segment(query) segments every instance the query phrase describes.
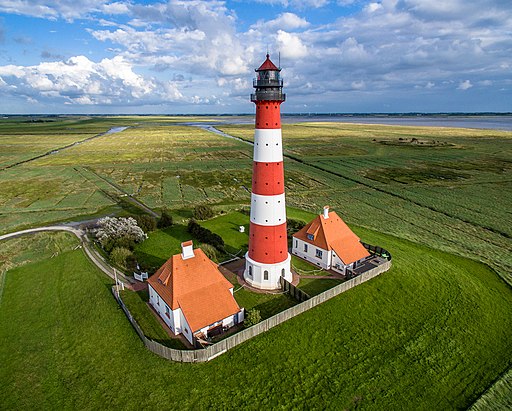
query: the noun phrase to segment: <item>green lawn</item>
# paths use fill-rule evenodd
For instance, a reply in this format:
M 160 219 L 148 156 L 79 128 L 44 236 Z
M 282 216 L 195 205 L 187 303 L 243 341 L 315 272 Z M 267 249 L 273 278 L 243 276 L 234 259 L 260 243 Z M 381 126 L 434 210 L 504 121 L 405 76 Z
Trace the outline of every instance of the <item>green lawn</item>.
M 321 279 L 309 278 L 305 278 L 300 280 L 298 287 L 300 289 L 307 293 L 308 295 L 313 296 L 321 293 L 337 285 L 342 283 L 342 281 L 337 279 Z
M 235 286 L 234 291 L 235 289 L 234 296 L 240 307 L 244 307 L 246 311 L 253 309 L 259 310 L 263 320 L 297 304 L 297 301 L 287 294 L 269 294 L 257 293 Z
M 183 343 L 178 339 L 174 338 L 170 338 L 168 334 L 154 314 L 146 304 L 149 299 L 149 296 L 147 290 L 136 292 L 125 290 L 120 292 L 121 298 L 136 321 L 143 331 L 145 336 L 166 346 L 178 349 L 186 349 Z
M 153 272 L 163 265 L 172 255 L 177 254 L 181 252 L 181 243 L 189 240 L 193 237 L 187 231 L 184 225 L 176 224 L 171 227 L 149 233 L 148 238 L 141 243 L 136 245 L 134 253 L 140 263 L 142 263 Z
M 360 228 L 357 232 L 371 243 L 385 245 L 394 256 L 391 270 L 247 342 L 206 364 L 179 364 L 164 360 L 146 350 L 110 293 L 111 282 L 87 261 L 80 249 L 61 252 L 58 256 L 20 266 L 7 272 L 0 310 L 0 382 L 3 394 L 0 398 L 0 409 L 128 409 L 138 408 L 166 409 L 178 399 L 182 409 L 269 407 L 278 408 L 320 408 L 377 410 L 406 409 L 463 409 L 470 405 L 494 380 L 512 364 L 512 292 L 489 268 L 476 262 Z M 27 236 L 22 245 L 30 249 L 33 241 Z M 10 246 L 8 241 L 0 243 L 1 253 Z
M 294 255 L 291 255 L 291 263 L 292 267 L 298 274 L 303 275 L 308 275 L 327 276 L 331 274 L 326 271 L 321 269 L 321 267 L 314 265 L 309 262 L 302 259 Z
M 242 257 L 248 249 L 248 240 L 250 219 L 249 216 L 238 211 L 234 211 L 227 214 L 218 216 L 212 219 L 205 221 L 199 221 L 201 225 L 222 237 L 226 246 L 226 251 L 232 254 L 236 254 Z M 239 226 L 244 226 L 245 230 L 242 234 L 239 230 Z

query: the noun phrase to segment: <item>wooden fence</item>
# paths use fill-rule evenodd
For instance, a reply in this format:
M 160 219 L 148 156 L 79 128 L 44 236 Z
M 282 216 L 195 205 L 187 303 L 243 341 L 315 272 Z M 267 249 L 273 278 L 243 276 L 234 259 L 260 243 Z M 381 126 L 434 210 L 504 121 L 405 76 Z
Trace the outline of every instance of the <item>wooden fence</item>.
M 178 350 L 167 347 L 146 337 L 141 329 L 117 293 L 114 286 L 112 289 L 113 294 L 146 347 L 154 353 L 169 360 L 183 362 L 206 362 L 224 353 L 242 343 L 322 303 L 354 287 L 371 279 L 388 270 L 392 264 L 389 260 L 377 267 L 332 288 L 301 303 L 226 338 L 204 349 L 190 350 Z
M 287 293 L 300 303 L 310 299 L 310 296 L 302 290 L 298 288 L 288 281 L 282 277 L 280 277 L 280 284 L 283 290 L 283 291 Z

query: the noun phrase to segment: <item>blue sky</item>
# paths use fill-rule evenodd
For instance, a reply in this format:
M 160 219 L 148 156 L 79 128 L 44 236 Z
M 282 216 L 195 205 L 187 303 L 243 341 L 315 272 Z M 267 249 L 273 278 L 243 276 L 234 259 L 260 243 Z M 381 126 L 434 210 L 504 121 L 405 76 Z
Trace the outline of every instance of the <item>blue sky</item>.
M 255 68 L 264 60 L 267 47 L 275 63 L 280 52 L 287 99 L 282 108 L 284 112 L 383 112 L 512 111 L 512 2 L 508 0 L 304 0 L 204 1 L 0 0 L 0 113 L 149 113 L 162 114 L 185 113 L 251 113 L 254 109 L 249 100 Z

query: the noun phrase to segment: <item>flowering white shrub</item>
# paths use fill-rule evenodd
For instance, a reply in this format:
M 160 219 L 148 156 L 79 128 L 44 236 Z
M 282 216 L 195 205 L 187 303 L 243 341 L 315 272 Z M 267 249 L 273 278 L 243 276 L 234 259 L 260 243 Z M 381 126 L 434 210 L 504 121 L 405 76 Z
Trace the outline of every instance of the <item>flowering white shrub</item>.
M 131 217 L 125 218 L 105 217 L 98 220 L 99 227 L 95 233 L 96 237 L 104 248 L 108 251 L 116 246 L 127 247 L 131 247 L 136 243 L 140 242 L 147 238 L 147 236 L 140 227 L 138 227 L 136 220 Z

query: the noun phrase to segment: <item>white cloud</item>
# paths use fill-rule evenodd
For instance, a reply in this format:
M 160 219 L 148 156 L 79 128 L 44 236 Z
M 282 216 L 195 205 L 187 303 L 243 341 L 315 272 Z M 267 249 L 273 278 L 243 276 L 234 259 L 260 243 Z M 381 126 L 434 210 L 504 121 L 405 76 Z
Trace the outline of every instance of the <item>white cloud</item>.
M 306 56 L 308 52 L 307 48 L 296 34 L 292 34 L 282 30 L 278 30 L 277 35 L 277 45 L 281 53 L 284 58 L 295 59 L 299 59 Z
M 466 80 L 461 82 L 460 81 L 459 87 L 458 85 L 457 89 L 462 90 L 467 90 L 472 87 L 473 87 L 472 83 L 468 80 Z
M 369 3 L 365 8 L 364 10 L 368 13 L 372 13 L 377 11 L 383 8 L 382 4 L 378 3 Z
M 351 88 L 354 90 L 361 90 L 365 88 L 366 86 L 365 82 L 361 80 L 362 81 L 353 81 L 351 84 Z
M 104 0 L 0 0 L 0 11 L 7 13 L 17 14 L 43 18 L 48 18 L 52 19 L 61 18 L 71 20 L 84 17 L 90 13 L 99 11 L 106 6 L 109 2 Z
M 288 7 L 300 9 L 313 8 L 319 8 L 324 6 L 328 4 L 330 0 L 256 0 L 257 2 L 262 3 L 272 4 L 274 5 L 278 4 L 284 7 Z
M 185 100 L 175 83 L 167 82 L 160 82 L 153 79 L 148 79 L 135 73 L 131 64 L 119 56 L 109 59 L 104 59 L 96 63 L 83 56 L 76 56 L 64 61 L 42 63 L 36 66 L 0 66 L 0 79 L 6 84 L 16 88 L 17 92 L 38 100 L 49 98 L 60 100 L 72 104 L 109 104 L 113 103 L 122 104 L 148 104 L 165 101 L 169 102 Z
M 302 18 L 297 15 L 293 13 L 286 12 L 281 14 L 276 18 L 272 20 L 266 21 L 260 20 L 255 24 L 251 26 L 251 29 L 258 30 L 266 30 L 271 31 L 279 29 L 289 31 L 293 30 L 306 28 L 310 25 L 305 18 Z
M 161 102 L 168 93 L 173 100 L 203 104 L 246 104 L 253 70 L 263 61 L 267 46 L 274 60 L 279 50 L 283 59 L 283 75 L 289 96 L 307 96 L 309 105 L 333 103 L 357 104 L 346 93 L 364 89 L 358 96 L 386 100 L 403 96 L 420 104 L 424 96 L 444 102 L 442 93 L 456 89 L 466 90 L 476 85 L 481 93 L 510 88 L 512 25 L 510 2 L 502 0 L 381 0 L 310 0 L 260 0 L 278 7 L 268 7 L 270 17 L 255 22 L 244 16 L 243 23 L 236 15 L 237 2 L 161 0 L 153 2 L 82 0 L 0 0 L 0 11 L 57 19 L 83 19 L 83 26 L 94 19 L 87 32 L 95 39 L 90 44 L 101 42 L 111 58 L 97 62 L 83 60 L 47 63 L 26 67 L 19 65 L 0 67 L 2 98 L 8 90 L 48 99 L 52 96 L 75 104 L 105 102 L 133 104 L 135 100 Z M 350 5 L 351 15 L 335 14 L 318 24 L 320 16 Z M 115 76 L 114 67 L 120 63 L 122 79 Z M 310 14 L 310 8 L 326 7 Z M 283 7 L 293 8 L 293 12 L 282 12 Z M 413 99 L 414 93 L 420 93 L 422 99 Z M 81 50 L 79 54 L 86 54 L 90 50 Z M 480 99 L 479 104 L 486 104 L 485 99 Z M 49 70 L 57 70 L 54 77 Z
M 123 2 L 112 2 L 114 3 L 105 4 L 101 7 L 101 11 L 107 14 L 115 15 L 118 14 L 130 14 L 129 3 Z

